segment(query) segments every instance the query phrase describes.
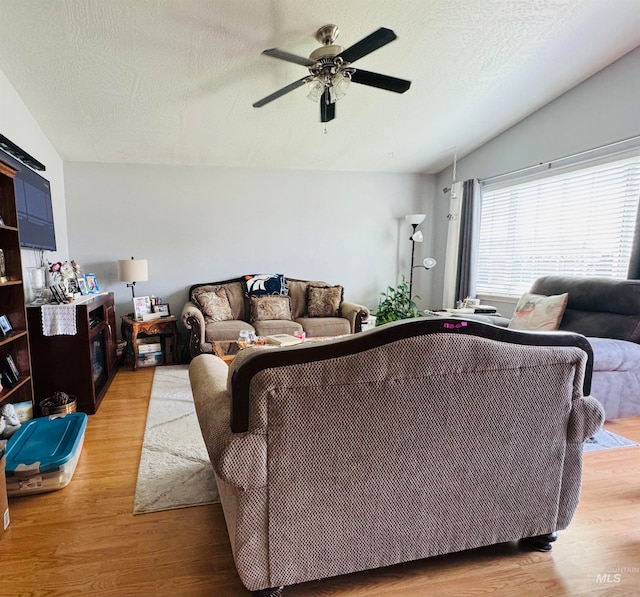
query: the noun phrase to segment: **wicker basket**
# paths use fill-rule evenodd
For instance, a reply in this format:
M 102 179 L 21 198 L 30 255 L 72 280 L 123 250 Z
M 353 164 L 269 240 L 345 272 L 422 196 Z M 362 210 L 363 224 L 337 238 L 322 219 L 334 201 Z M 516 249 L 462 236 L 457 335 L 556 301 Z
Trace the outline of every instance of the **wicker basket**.
M 65 404 L 60 405 L 52 403 L 51 397 L 43 400 L 39 403 L 42 416 L 47 416 L 61 414 L 72 413 L 76 412 L 77 404 L 77 400 L 75 396 L 69 395 L 68 400 Z

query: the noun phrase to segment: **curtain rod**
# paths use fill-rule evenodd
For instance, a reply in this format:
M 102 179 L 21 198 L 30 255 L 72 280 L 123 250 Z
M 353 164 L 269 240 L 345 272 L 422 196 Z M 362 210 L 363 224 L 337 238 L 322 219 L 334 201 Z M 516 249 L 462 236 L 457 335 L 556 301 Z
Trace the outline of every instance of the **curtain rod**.
M 478 182 L 485 183 L 497 180 L 501 178 L 506 177 L 525 172 L 545 166 L 550 167 L 555 164 L 564 160 L 570 160 L 594 152 L 618 146 L 627 143 L 640 140 L 640 135 L 636 135 L 628 138 L 619 140 L 608 144 L 586 150 L 545 162 L 540 163 L 483 179 Z

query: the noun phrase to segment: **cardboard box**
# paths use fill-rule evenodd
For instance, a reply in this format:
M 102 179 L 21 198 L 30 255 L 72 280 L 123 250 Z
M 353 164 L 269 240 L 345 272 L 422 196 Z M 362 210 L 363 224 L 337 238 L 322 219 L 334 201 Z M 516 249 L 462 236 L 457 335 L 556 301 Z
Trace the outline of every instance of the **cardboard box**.
M 8 500 L 5 475 L 5 466 L 6 458 L 3 451 L 2 457 L 0 460 L 0 511 L 3 520 L 2 527 L 2 533 L 7 530 L 10 523 Z

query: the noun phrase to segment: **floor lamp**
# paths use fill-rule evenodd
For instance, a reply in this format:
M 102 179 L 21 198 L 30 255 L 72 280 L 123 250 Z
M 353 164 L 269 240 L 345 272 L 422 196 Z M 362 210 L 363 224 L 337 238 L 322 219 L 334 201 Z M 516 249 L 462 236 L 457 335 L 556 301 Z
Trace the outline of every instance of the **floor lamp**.
M 411 214 L 404 217 L 412 225 L 413 229 L 410 239 L 412 241 L 411 264 L 409 286 L 409 297 L 411 300 L 412 296 L 413 270 L 416 268 L 420 267 L 428 270 L 436 266 L 436 260 L 430 256 L 424 259 L 422 265 L 414 265 L 415 242 L 423 242 L 424 239 L 422 231 L 417 231 L 417 227 L 425 218 L 425 214 Z
M 412 298 L 412 292 L 413 274 L 414 264 L 415 242 L 423 242 L 424 239 L 422 231 L 417 230 L 418 225 L 422 223 L 426 217 L 425 214 L 410 214 L 405 216 L 405 218 L 409 224 L 411 224 L 413 229 L 410 238 L 412 242 L 409 288 L 409 298 Z

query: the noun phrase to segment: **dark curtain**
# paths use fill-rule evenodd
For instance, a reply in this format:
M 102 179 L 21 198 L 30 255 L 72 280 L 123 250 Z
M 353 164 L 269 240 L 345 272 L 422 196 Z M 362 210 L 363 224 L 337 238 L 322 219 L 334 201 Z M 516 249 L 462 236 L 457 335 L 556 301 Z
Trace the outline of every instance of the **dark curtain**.
M 456 290 L 455 294 L 456 300 L 463 300 L 469 296 L 471 292 L 471 282 L 472 270 L 471 272 L 473 231 L 474 224 L 473 220 L 474 206 L 476 199 L 474 190 L 476 185 L 474 180 L 468 180 L 463 183 L 463 191 L 462 204 L 460 214 L 460 228 Z
M 638 214 L 637 214 L 632 251 L 627 275 L 628 279 L 640 279 L 640 203 L 638 209 Z

